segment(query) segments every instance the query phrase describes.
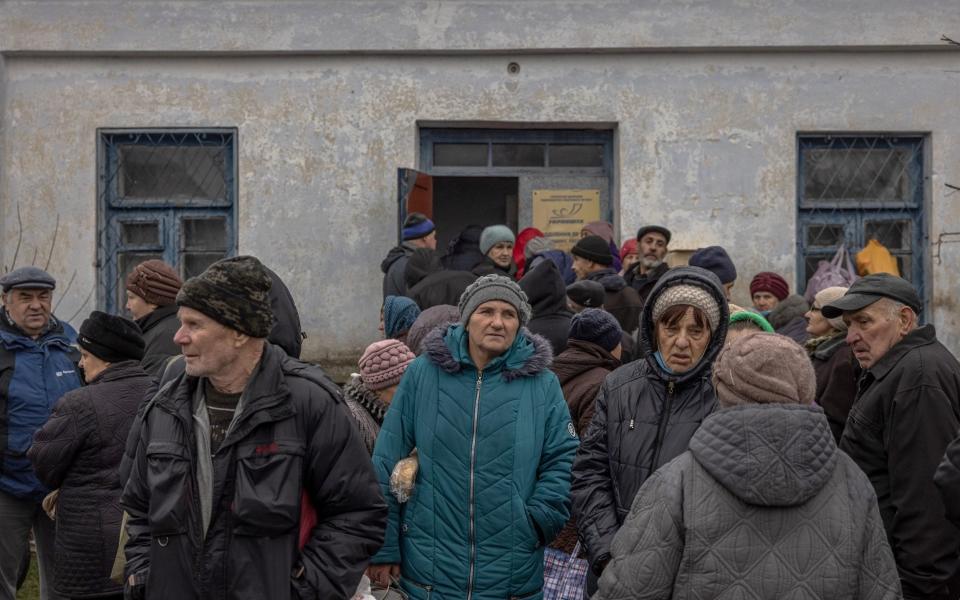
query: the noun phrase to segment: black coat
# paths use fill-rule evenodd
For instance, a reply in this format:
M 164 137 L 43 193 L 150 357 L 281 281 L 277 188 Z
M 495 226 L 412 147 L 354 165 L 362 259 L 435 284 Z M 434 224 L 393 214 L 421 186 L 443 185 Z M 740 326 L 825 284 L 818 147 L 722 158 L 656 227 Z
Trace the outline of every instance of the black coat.
M 72 598 L 83 598 L 122 593 L 122 586 L 109 580 L 120 534 L 121 512 L 119 500 L 124 485 L 118 473 L 128 431 L 140 405 L 155 389 L 152 379 L 135 360 L 112 365 L 86 386 L 67 393 L 57 402 L 48 421 L 36 434 L 28 455 L 39 478 L 50 488 L 60 490 L 56 513 L 56 522 L 54 587 L 60 595 Z
M 141 365 L 148 374 L 159 377 L 168 359 L 181 353 L 181 347 L 173 341 L 174 336 L 181 325 L 177 315 L 178 307 L 173 305 L 159 307 L 149 314 L 137 320 L 142 333 L 145 344 L 145 349 Z
M 534 269 L 524 275 L 518 283 L 527 296 L 532 308 L 532 317 L 527 326 L 530 331 L 544 337 L 549 341 L 555 356 L 566 350 L 572 316 L 566 304 L 566 294 L 564 280 L 557 266 L 550 260 L 540 262 Z
M 816 401 L 823 409 L 835 439 L 839 443 L 851 407 L 856 396 L 857 388 L 857 380 L 860 374 L 860 369 L 849 346 L 845 343 L 845 333 L 838 333 L 834 337 L 824 341 L 811 351 L 810 356 L 816 376 Z
M 479 243 L 484 227 L 476 225 L 469 225 L 459 235 L 452 239 L 448 246 L 446 255 L 442 259 L 443 265 L 447 270 L 470 271 L 485 259 L 485 255 L 479 250 Z
M 272 281 L 269 295 L 271 307 L 275 320 L 268 339 L 271 343 L 279 346 L 292 358 L 299 358 L 302 350 L 302 341 L 305 336 L 302 329 L 299 313 L 289 289 L 280 277 L 273 270 L 267 269 Z
M 611 543 L 629 510 L 637 491 L 654 471 L 686 451 L 690 439 L 701 423 L 716 408 L 716 396 L 710 379 L 712 363 L 723 345 L 729 316 L 725 297 L 715 278 L 705 276 L 700 269 L 679 266 L 661 279 L 642 312 L 640 330 L 641 353 L 646 357 L 620 367 L 607 376 L 597 398 L 594 417 L 583 438 L 573 467 L 572 488 L 573 511 L 590 565 L 595 573 L 609 559 Z M 709 291 L 720 307 L 720 324 L 700 362 L 691 370 L 678 376 L 668 376 L 656 363 L 654 356 L 652 311 L 655 300 L 667 287 L 681 283 L 695 285 Z
M 905 599 L 947 598 L 947 582 L 960 566 L 960 532 L 944 518 L 945 507 L 932 479 L 947 448 L 960 428 L 960 364 L 937 339 L 933 325 L 925 325 L 911 332 L 862 375 L 858 384 L 858 394 L 849 415 L 840 446 L 868 476 L 876 491 L 880 512 L 899 571 Z
M 414 300 L 421 310 L 443 304 L 457 306 L 463 291 L 478 278 L 468 271 L 444 270 L 440 256 L 436 251 L 428 249 L 418 249 L 409 257 L 404 274 L 406 284 L 408 289 L 407 296 Z
M 139 428 L 131 431 L 128 453 L 133 450 L 130 477 L 120 503 L 129 514 L 126 575 L 146 582 L 146 599 L 343 599 L 351 596 L 369 559 L 382 544 L 387 510 L 366 451 L 338 390 L 316 367 L 288 358 L 279 347 L 268 345 L 244 392 L 244 404 L 235 424 L 213 457 L 212 514 L 208 531 L 203 536 L 200 503 L 196 482 L 197 460 L 192 413 L 193 399 L 201 380 L 183 373 L 162 387 L 144 412 Z M 297 547 L 304 499 L 316 510 L 316 521 L 302 550 Z M 302 577 L 291 578 L 302 567 Z
M 948 447 L 934 477 L 934 483 L 938 488 L 944 503 L 946 516 L 956 527 L 960 527 L 960 437 L 957 437 Z
M 627 285 L 626 280 L 611 268 L 607 268 L 590 274 L 587 279 L 600 283 L 605 289 L 604 309 L 616 318 L 623 331 L 630 333 L 638 330 L 640 313 L 643 307 L 643 302 L 637 291 Z
M 643 275 L 638 274 L 639 264 L 625 273 L 624 278 L 628 285 L 638 292 L 641 303 L 645 303 L 647 298 L 658 282 L 661 277 L 669 270 L 669 266 L 665 263 L 661 263 L 659 266 Z

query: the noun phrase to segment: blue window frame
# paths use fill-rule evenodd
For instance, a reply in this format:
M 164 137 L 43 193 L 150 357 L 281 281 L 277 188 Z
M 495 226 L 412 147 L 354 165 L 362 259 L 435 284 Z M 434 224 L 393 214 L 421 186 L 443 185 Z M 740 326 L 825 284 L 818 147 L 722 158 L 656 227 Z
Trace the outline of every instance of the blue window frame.
M 829 260 L 842 243 L 853 253 L 859 251 L 873 238 L 888 248 L 898 262 L 901 276 L 913 283 L 927 302 L 924 271 L 927 236 L 924 217 L 925 194 L 924 160 L 924 136 L 804 134 L 798 137 L 798 172 L 797 187 L 798 209 L 797 263 L 799 285 L 801 294 L 821 260 Z
M 99 305 L 110 313 L 120 313 L 125 305 L 125 279 L 134 266 L 145 260 L 160 259 L 174 266 L 184 279 L 196 275 L 213 262 L 236 253 L 235 211 L 237 192 L 236 163 L 236 131 L 232 129 L 176 130 L 99 130 L 99 160 L 100 232 L 98 241 Z

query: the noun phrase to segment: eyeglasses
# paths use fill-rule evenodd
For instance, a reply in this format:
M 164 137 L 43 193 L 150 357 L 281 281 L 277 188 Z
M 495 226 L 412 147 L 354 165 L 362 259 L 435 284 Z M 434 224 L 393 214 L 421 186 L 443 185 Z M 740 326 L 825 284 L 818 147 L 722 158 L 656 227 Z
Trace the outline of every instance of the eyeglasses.
M 812 306 L 810 310 L 813 312 L 821 312 L 821 307 L 813 306 Z

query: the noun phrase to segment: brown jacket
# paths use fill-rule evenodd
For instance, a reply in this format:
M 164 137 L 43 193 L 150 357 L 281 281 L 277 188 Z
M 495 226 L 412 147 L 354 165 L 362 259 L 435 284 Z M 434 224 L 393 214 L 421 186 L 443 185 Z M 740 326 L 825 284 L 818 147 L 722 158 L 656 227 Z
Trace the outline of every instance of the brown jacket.
M 569 340 L 567 349 L 555 358 L 552 369 L 558 378 L 578 436 L 585 432 L 594 415 L 596 397 L 607 375 L 620 365 L 620 361 L 602 348 L 594 344 L 578 340 Z M 574 519 L 572 517 L 549 546 L 571 554 L 577 542 L 577 531 Z

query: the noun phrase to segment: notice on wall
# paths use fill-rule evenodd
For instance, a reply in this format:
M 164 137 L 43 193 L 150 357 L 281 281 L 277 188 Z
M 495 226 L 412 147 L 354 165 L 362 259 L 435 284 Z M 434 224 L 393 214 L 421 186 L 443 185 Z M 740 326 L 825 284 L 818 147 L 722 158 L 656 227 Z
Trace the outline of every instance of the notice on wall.
M 533 190 L 533 227 L 541 230 L 554 244 L 557 249 L 569 251 L 580 237 L 580 232 L 586 224 L 600 219 L 600 190 L 568 189 L 564 190 Z

